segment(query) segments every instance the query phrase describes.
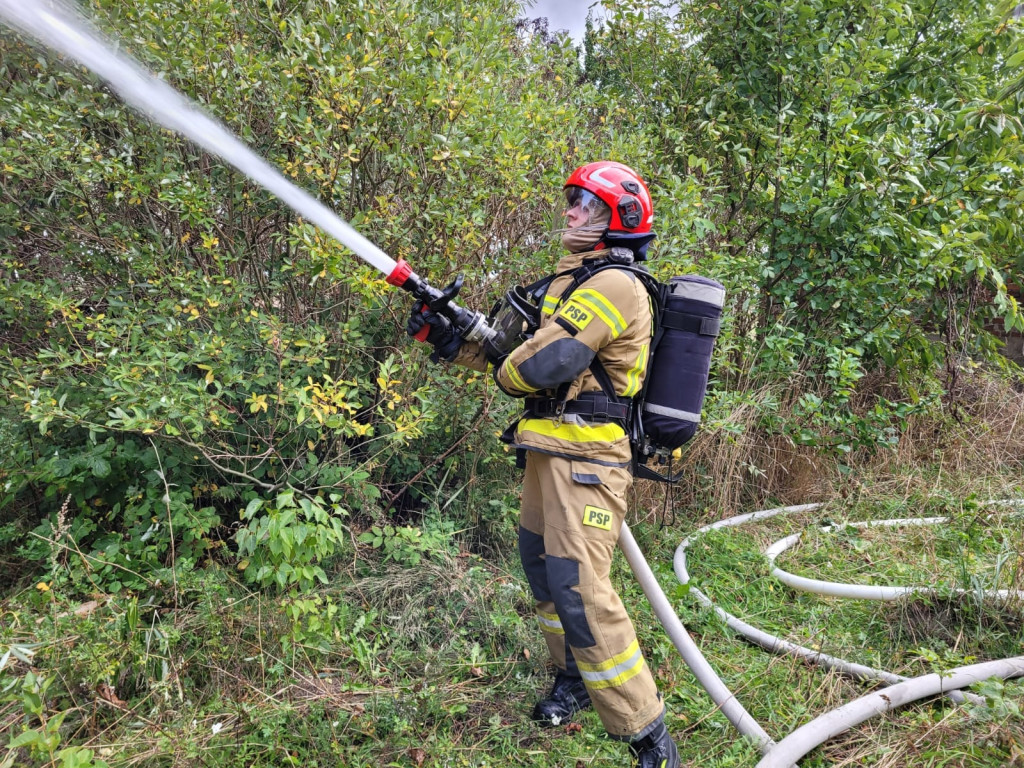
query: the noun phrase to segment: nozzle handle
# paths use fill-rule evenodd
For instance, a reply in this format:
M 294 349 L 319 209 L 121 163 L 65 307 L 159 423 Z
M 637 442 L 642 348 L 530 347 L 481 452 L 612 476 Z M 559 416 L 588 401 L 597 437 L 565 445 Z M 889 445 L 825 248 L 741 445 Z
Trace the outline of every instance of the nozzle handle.
M 415 339 L 422 342 L 426 342 L 430 332 L 430 324 L 425 323 L 413 337 Z M 424 303 L 421 308 L 421 314 L 425 313 L 430 310 Z

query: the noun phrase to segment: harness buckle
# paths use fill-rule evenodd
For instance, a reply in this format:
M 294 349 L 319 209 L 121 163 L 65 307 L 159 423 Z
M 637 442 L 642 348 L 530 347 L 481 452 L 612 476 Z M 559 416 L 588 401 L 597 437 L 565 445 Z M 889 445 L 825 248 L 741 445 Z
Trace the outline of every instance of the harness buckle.
M 562 426 L 564 413 L 566 406 L 566 400 L 560 400 L 555 404 L 553 417 L 556 428 Z

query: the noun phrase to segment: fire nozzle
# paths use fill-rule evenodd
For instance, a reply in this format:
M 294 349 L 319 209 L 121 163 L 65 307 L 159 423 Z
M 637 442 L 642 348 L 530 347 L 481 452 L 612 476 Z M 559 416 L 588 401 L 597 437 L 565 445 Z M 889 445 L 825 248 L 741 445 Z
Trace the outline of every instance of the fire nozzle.
M 427 281 L 416 274 L 405 260 L 399 259 L 391 273 L 387 275 L 386 282 L 410 293 L 432 311 L 442 315 L 450 320 L 461 337 L 468 341 L 486 342 L 495 335 L 495 331 L 488 325 L 486 316 L 480 312 L 459 307 L 454 300 L 463 286 L 463 278 L 460 274 L 449 286 L 442 290 L 431 286 Z

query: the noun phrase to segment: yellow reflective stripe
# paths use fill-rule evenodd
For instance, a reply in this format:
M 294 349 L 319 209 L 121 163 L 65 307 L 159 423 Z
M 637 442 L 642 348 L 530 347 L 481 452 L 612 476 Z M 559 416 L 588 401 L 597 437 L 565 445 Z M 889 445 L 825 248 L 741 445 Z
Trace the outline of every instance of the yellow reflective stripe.
M 576 443 L 595 442 L 612 442 L 625 436 L 625 430 L 617 423 L 609 423 L 592 426 L 586 426 L 564 422 L 559 425 L 548 419 L 523 419 L 519 424 L 518 428 L 520 432 L 528 431 L 539 435 L 552 437 Z
M 643 656 L 639 657 L 634 666 L 607 680 L 591 681 L 586 679 L 586 673 L 582 673 L 585 681 L 585 686 L 590 690 L 602 689 L 620 686 L 637 675 L 643 670 L 644 661 Z
M 556 311 L 559 305 L 559 298 L 551 296 L 545 296 L 542 305 L 542 313 L 546 315 L 551 315 Z
M 625 389 L 621 394 L 624 396 L 634 396 L 640 391 L 640 374 L 644 372 L 646 368 L 649 348 L 647 344 L 643 344 L 635 364 L 627 373 L 627 385 Z
M 537 391 L 535 387 L 530 387 L 522 378 L 514 366 L 509 357 L 504 364 L 504 370 L 506 374 L 511 381 L 514 387 L 520 391 L 529 392 Z
M 627 648 L 626 650 L 600 663 L 590 663 L 581 661 L 577 659 L 577 666 L 580 671 L 597 672 L 609 670 L 627 660 L 635 655 L 639 649 L 638 641 L 634 640 Z
M 541 626 L 541 630 L 553 634 L 560 635 L 564 635 L 564 630 L 557 614 L 551 614 L 537 611 L 537 619 Z
M 641 672 L 645 663 L 637 641 L 635 639 L 626 650 L 603 662 L 597 664 L 582 662 L 577 659 L 577 665 L 588 689 L 592 690 L 620 686 Z
M 590 308 L 611 329 L 613 338 L 617 338 L 628 325 L 615 306 L 596 290 L 590 289 L 583 289 L 574 293 L 571 298 Z

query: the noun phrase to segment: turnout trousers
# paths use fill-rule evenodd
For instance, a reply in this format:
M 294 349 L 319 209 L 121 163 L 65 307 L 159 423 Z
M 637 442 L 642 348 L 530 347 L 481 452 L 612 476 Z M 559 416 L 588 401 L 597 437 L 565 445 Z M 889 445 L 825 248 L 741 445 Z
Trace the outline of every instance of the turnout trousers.
M 609 467 L 579 459 L 562 458 L 531 451 L 527 455 L 520 517 L 519 546 L 523 566 L 536 603 L 537 618 L 555 666 L 568 674 L 581 677 L 608 734 L 624 739 L 641 737 L 661 720 L 664 708 L 651 673 L 640 650 L 632 623 L 610 580 L 610 567 L 626 508 L 626 492 L 632 481 L 628 468 Z

